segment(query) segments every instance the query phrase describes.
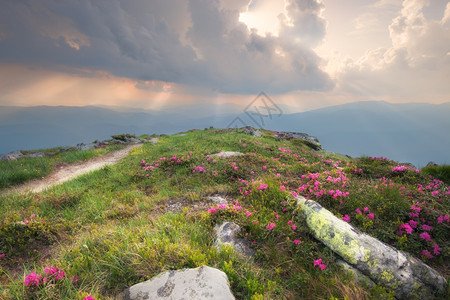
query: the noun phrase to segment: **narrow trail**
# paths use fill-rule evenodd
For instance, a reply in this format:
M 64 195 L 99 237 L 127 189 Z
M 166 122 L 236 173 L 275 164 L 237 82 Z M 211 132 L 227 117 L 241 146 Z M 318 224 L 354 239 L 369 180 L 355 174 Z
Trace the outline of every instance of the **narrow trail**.
M 70 164 L 66 164 L 58 166 L 56 168 L 52 173 L 43 179 L 30 181 L 16 187 L 10 188 L 0 194 L 6 194 L 17 192 L 21 193 L 32 192 L 37 193 L 54 186 L 73 179 L 81 175 L 100 169 L 105 166 L 115 164 L 127 155 L 132 149 L 142 145 L 143 144 L 133 144 L 127 146 L 123 149 L 109 153 L 105 155 L 91 159 L 87 161 Z

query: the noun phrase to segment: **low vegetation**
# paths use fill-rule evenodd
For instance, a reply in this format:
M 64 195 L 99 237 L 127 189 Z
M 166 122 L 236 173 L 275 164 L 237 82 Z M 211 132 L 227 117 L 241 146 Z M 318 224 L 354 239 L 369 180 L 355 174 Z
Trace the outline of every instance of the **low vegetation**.
M 219 268 L 227 274 L 236 299 L 391 299 L 394 294 L 377 285 L 371 289 L 359 286 L 336 262 L 336 255 L 312 237 L 295 204 L 295 196 L 300 195 L 318 202 L 344 220 L 377 238 L 422 259 L 447 278 L 449 274 L 449 207 L 450 191 L 440 172 L 418 170 L 384 158 L 367 157 L 352 159 L 326 153 L 296 139 L 275 138 L 270 131 L 259 138 L 234 130 L 211 129 L 178 135 L 161 137 L 156 145 L 149 143 L 134 149 L 120 163 L 80 177 L 39 194 L 0 196 L 0 297 L 8 299 L 111 299 L 125 288 L 148 279 L 166 270 L 196 267 L 203 265 Z M 226 220 L 235 222 L 242 227 L 241 235 L 255 252 L 254 259 L 248 260 L 227 247 L 217 250 L 214 246 L 214 225 Z M 214 205 L 207 197 L 218 195 L 228 198 L 228 204 Z M 242 156 L 224 157 L 213 155 L 222 151 L 240 151 Z

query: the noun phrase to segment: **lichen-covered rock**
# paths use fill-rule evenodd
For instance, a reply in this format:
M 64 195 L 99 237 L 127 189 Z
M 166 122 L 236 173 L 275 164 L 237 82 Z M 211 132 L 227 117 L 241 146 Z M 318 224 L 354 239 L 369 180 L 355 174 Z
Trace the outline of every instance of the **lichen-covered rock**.
M 214 229 L 216 230 L 217 239 L 214 245 L 219 249 L 224 245 L 232 246 L 235 250 L 245 256 L 250 257 L 254 256 L 254 251 L 250 248 L 248 246 L 243 239 L 238 238 L 237 235 L 241 230 L 240 226 L 233 222 L 224 222 L 224 223 L 216 225 Z
M 336 263 L 340 265 L 347 271 L 352 273 L 357 283 L 365 288 L 371 288 L 375 286 L 376 284 L 368 277 L 352 266 L 346 262 L 340 259 L 338 259 Z
M 148 281 L 137 284 L 127 289 L 116 297 L 117 300 L 139 300 L 150 299 L 154 300 L 163 299 L 179 300 L 183 299 L 188 300 L 204 300 L 208 299 L 221 300 L 233 300 L 235 299 L 230 290 L 228 279 L 225 273 L 217 269 L 206 266 L 193 269 L 184 269 L 176 271 L 167 271 L 162 273 Z
M 350 264 L 377 283 L 395 292 L 396 297 L 402 299 L 432 299 L 436 293 L 445 293 L 446 280 L 437 272 L 419 260 L 404 252 L 396 249 L 368 235 L 361 232 L 349 224 L 339 219 L 316 202 L 299 197 L 297 202 L 306 218 L 307 223 L 317 239 L 321 241 Z

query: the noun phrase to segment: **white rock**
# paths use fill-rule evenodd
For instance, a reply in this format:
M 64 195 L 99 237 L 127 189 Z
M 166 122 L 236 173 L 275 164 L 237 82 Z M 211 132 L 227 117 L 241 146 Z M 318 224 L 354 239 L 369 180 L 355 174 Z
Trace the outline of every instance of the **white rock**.
M 215 154 L 213 155 L 215 156 L 224 157 L 228 158 L 227 157 L 239 156 L 243 154 L 239 152 L 226 151 L 222 151 L 222 152 Z
M 137 284 L 127 289 L 115 298 L 118 300 L 138 300 L 151 299 L 157 300 L 161 299 L 168 300 L 204 300 L 208 299 L 221 300 L 234 300 L 235 298 L 231 292 L 226 274 L 220 270 L 206 266 L 193 269 L 184 269 L 176 271 L 167 271 L 162 273 L 148 281 Z

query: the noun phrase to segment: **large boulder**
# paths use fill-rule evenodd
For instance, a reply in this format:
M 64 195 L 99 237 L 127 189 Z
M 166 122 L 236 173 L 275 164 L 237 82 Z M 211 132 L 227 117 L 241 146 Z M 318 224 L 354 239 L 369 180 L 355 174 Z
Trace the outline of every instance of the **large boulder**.
M 309 227 L 313 232 L 315 237 L 344 259 L 348 263 L 356 268 L 375 282 L 395 292 L 395 296 L 400 299 L 432 299 L 437 293 L 445 293 L 446 280 L 437 272 L 419 260 L 404 252 L 396 249 L 360 231 L 337 217 L 314 201 L 309 200 L 298 196 L 297 201 Z
M 180 299 L 191 300 L 204 300 L 208 299 L 221 300 L 233 300 L 235 299 L 230 290 L 228 279 L 225 273 L 217 269 L 206 266 L 193 269 L 185 269 L 174 271 L 166 271 L 148 281 L 137 284 L 127 289 L 115 298 L 118 300 L 139 300 L 150 299 L 155 300 L 161 299 L 169 300 L 167 299 L 176 300 Z
M 224 222 L 221 224 L 217 224 L 214 229 L 215 229 L 217 238 L 214 245 L 220 250 L 224 245 L 228 245 L 232 247 L 239 253 L 247 257 L 251 257 L 254 255 L 254 251 L 246 244 L 245 240 L 237 237 L 237 236 L 241 229 L 240 226 L 233 222 Z

